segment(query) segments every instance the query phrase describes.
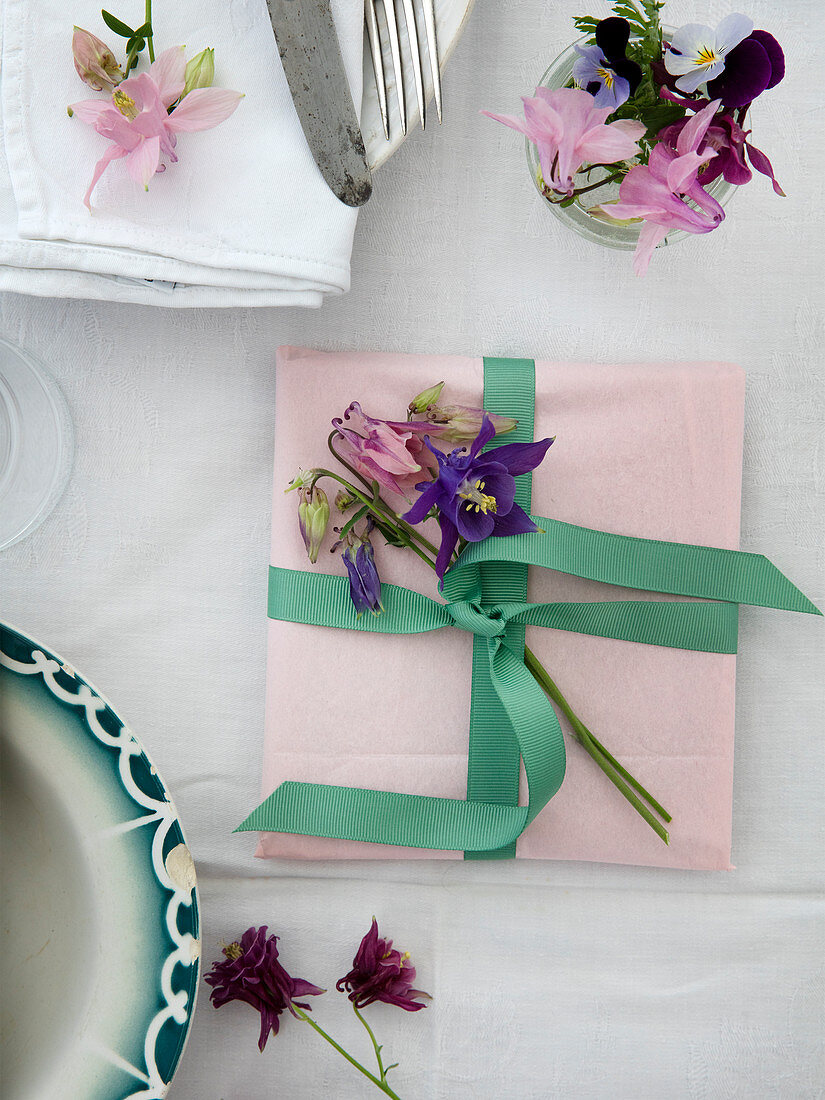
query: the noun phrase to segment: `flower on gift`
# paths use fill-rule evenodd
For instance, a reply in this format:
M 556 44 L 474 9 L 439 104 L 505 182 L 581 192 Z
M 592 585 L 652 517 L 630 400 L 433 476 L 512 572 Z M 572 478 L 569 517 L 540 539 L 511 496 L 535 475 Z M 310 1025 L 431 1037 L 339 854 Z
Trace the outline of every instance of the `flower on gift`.
M 299 530 L 305 545 L 310 562 L 315 564 L 329 523 L 330 509 L 326 492 L 314 485 L 310 487 L 302 487 L 299 491 L 299 504 L 298 508 Z
M 720 104 L 714 101 L 692 117 L 677 135 L 675 149 L 661 141 L 654 146 L 647 165 L 635 166 L 621 182 L 619 203 L 598 208 L 603 216 L 613 220 L 644 219 L 635 254 L 634 269 L 638 275 L 644 275 L 656 245 L 673 229 L 680 229 L 690 233 L 707 233 L 718 227 L 725 215 L 721 205 L 703 189 L 697 178 L 699 169 L 717 154 L 702 142 Z M 690 199 L 696 206 L 690 205 L 684 199 Z
M 664 62 L 668 73 L 677 77 L 676 87 L 683 92 L 694 93 L 702 84 L 717 78 L 724 72 L 727 59 L 735 47 L 750 35 L 753 28 L 753 21 L 744 15 L 735 13 L 724 18 L 715 29 L 701 24 L 687 24 L 673 34 L 664 57 Z
M 292 978 L 279 961 L 276 936 L 267 937 L 267 926 L 251 927 L 244 932 L 240 940 L 223 948 L 224 960 L 216 962 L 204 979 L 212 988 L 210 997 L 216 1009 L 232 1001 L 239 1000 L 249 1004 L 261 1014 L 261 1027 L 258 1045 L 260 1050 L 264 1050 L 270 1034 L 277 1035 L 279 1030 L 279 1018 L 286 1008 L 297 1018 L 296 1007 L 310 1012 L 310 1005 L 297 999 L 321 994 L 326 991 L 303 979 Z
M 522 133 L 537 146 L 543 179 L 550 189 L 561 195 L 571 196 L 575 193 L 574 177 L 586 161 L 592 164 L 608 164 L 632 158 L 640 152 L 638 143 L 647 128 L 640 122 L 624 119 L 605 124 L 612 110 L 611 106 L 597 107 L 592 94 L 580 88 L 549 89 L 537 86 L 534 97 L 523 97 L 524 119 L 485 111 L 481 113 Z
M 379 1001 L 412 1012 L 427 1007 L 419 998 L 430 999 L 429 994 L 412 987 L 416 977 L 416 968 L 411 964 L 409 952 L 402 953 L 393 947 L 393 941 L 379 936 L 377 921 L 373 918 L 370 929 L 362 939 L 353 961 L 353 968 L 335 984 L 339 992 L 347 992 L 349 999 L 357 1010 Z
M 630 28 L 627 20 L 616 16 L 599 21 L 595 29 L 595 45 L 575 48 L 579 56 L 573 64 L 573 77 L 577 85 L 593 95 L 596 107 L 610 106 L 614 110 L 634 94 L 641 80 L 642 70 L 637 63 L 626 57 Z
M 746 107 L 764 91 L 774 87 L 783 79 L 785 72 L 785 60 L 782 48 L 774 37 L 765 30 L 755 30 L 729 53 L 722 74 L 708 82 L 708 92 L 711 97 L 720 99 L 724 107 L 729 109 Z
M 111 161 L 124 158 L 129 174 L 146 189 L 154 174 L 165 169 L 164 157 L 173 163 L 177 161 L 176 148 L 178 133 L 211 129 L 233 113 L 242 97 L 242 93 L 218 88 L 197 88 L 184 96 L 186 64 L 183 47 L 173 47 L 159 55 L 148 71 L 122 81 L 115 89 L 109 100 L 85 100 L 72 105 L 68 114 L 77 116 L 111 142 L 109 149 L 96 164 L 92 180 L 84 198 L 84 204 L 90 209 L 91 194 Z
M 490 419 L 485 417 L 480 431 L 468 450 L 457 449 L 445 454 L 426 441 L 438 463 L 438 473 L 435 481 L 419 483 L 420 496 L 411 509 L 401 518 L 413 525 L 423 522 L 436 508 L 441 534 L 441 542 L 435 565 L 438 578 L 443 578 L 459 538 L 475 543 L 491 536 L 502 537 L 539 530 L 528 515 L 515 501 L 515 476 L 536 469 L 554 440 L 550 438 L 535 442 L 506 444 L 482 455 L 481 450 L 496 434 Z
M 72 48 L 75 69 L 83 82 L 96 91 L 112 89 L 125 77 L 112 51 L 102 40 L 90 32 L 79 27 L 75 26 L 73 31 Z
M 479 433 L 485 416 L 489 418 L 497 435 L 505 434 L 515 429 L 518 423 L 517 419 L 488 412 L 480 408 L 454 404 L 440 406 L 437 402 L 445 383 L 441 382 L 417 395 L 408 405 L 408 414 L 423 417 L 427 424 L 437 426 L 439 439 L 446 442 L 461 443 L 471 442 Z
M 343 418 L 336 418 L 331 421 L 340 437 L 339 453 L 357 472 L 370 481 L 377 481 L 381 488 L 408 498 L 422 473 L 434 468 L 434 460 L 424 443 L 424 436 L 434 429 L 426 422 L 393 422 L 376 419 L 365 414 L 358 402 L 352 402 L 345 412 Z
M 343 540 L 342 557 L 348 573 L 350 596 L 359 618 L 364 611 L 369 611 L 376 616 L 384 610 L 381 601 L 381 584 L 374 559 L 374 551 L 369 537 L 374 524 L 370 517 L 363 534 L 356 534 L 354 528 L 349 530 Z

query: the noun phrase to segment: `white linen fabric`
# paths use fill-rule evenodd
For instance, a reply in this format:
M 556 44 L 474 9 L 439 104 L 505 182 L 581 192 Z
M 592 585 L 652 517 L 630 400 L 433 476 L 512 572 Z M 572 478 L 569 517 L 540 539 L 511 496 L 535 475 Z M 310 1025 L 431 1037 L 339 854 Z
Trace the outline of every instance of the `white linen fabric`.
M 64 498 L 35 534 L 0 554 L 0 615 L 52 647 L 101 689 L 143 740 L 175 800 L 199 871 L 206 965 L 249 924 L 270 924 L 289 972 L 331 988 L 313 1007 L 319 1022 L 368 1062 L 371 1046 L 331 983 L 345 971 L 372 914 L 414 961 L 433 1003 L 414 1015 L 377 1005 L 369 1010 L 404 1100 L 810 1100 L 823 1096 L 825 911 L 822 619 L 744 607 L 739 618 L 732 872 L 695 872 L 570 862 L 278 862 L 253 859 L 254 838 L 231 831 L 259 799 L 266 660 L 266 569 L 269 561 L 275 347 L 284 343 L 323 348 L 626 362 L 717 358 L 741 363 L 747 374 L 741 547 L 765 554 L 825 609 L 822 326 L 825 232 L 819 181 L 825 171 L 825 114 L 821 107 L 822 0 L 748 0 L 747 13 L 778 37 L 788 56 L 788 77 L 753 108 L 754 139 L 769 155 L 789 198 L 781 200 L 761 176 L 732 198 L 721 229 L 656 253 L 645 281 L 633 278 L 630 254 L 601 250 L 562 227 L 534 192 L 519 137 L 478 114 L 480 107 L 510 112 L 571 37 L 571 15 L 609 10 L 599 1 L 479 3 L 445 75 L 445 123 L 414 134 L 376 177 L 376 193 L 358 219 L 351 294 L 328 301 L 322 310 L 152 310 L 123 304 L 1 296 L 0 331 L 48 364 L 67 397 L 76 429 L 76 464 Z M 260 1056 L 255 1011 L 240 1003 L 213 1011 L 203 985 L 191 1035 L 168 1100 L 376 1100 L 381 1094 L 291 1016 Z M 739 5 L 667 0 L 669 22 L 716 21 Z M 421 698 L 449 689 L 434 673 Z M 173 16 L 172 0 L 155 0 L 159 19 Z M 344 669 L 344 691 L 361 670 Z M 82 197 L 89 159 L 76 180 Z
M 60 0 L 4 0 L 1 105 L 4 143 L 0 152 L 0 288 L 41 295 L 105 299 L 165 306 L 320 305 L 324 296 L 349 290 L 351 246 L 358 212 L 342 204 L 326 185 L 306 143 L 281 64 L 264 0 L 216 0 L 156 5 L 154 16 L 156 51 L 186 43 L 188 58 L 207 46 L 215 47 L 216 83 L 246 94 L 234 114 L 214 130 L 179 135 L 177 162 L 151 179 L 148 193 L 130 178 L 122 161 L 111 164 L 95 190 L 90 214 L 82 201 L 95 164 L 110 143 L 77 118 L 68 118 L 65 107 L 79 100 L 106 96 L 83 85 L 74 69 L 70 52 L 73 21 L 106 40 L 122 62 L 124 41 L 111 33 L 101 20 L 99 2 L 78 0 L 69 8 Z M 333 0 L 333 11 L 355 104 L 360 104 L 362 77 L 362 7 L 357 0 Z M 148 63 L 144 53 L 138 71 Z

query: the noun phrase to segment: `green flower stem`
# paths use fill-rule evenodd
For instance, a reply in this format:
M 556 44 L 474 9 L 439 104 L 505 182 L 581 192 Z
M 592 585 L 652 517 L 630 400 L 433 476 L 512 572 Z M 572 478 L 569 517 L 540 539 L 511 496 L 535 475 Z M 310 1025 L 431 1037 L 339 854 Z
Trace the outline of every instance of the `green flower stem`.
M 338 482 L 357 499 L 384 522 L 393 528 L 407 547 L 412 550 L 429 565 L 433 564 L 427 554 L 414 543 L 411 538 L 412 528 L 393 513 L 386 504 L 378 499 L 368 496 L 336 473 L 322 468 L 316 468 L 316 482 L 323 477 L 329 477 Z
M 669 845 L 668 832 L 636 794 L 632 788 L 667 822 L 672 821 L 671 817 L 634 777 L 621 766 L 580 721 L 555 683 L 529 648 L 525 646 L 525 665 L 542 688 L 566 716 L 578 740 L 610 780 L 664 842 Z
M 394 521 L 403 523 L 409 535 L 423 547 L 437 556 L 437 548 L 411 525 L 405 523 L 390 507 L 381 497 L 379 493 L 374 493 L 374 500 L 384 508 L 386 515 L 391 515 Z M 337 461 L 342 465 L 368 489 L 373 493 L 373 485 L 365 478 L 350 464 L 338 454 L 333 445 L 333 441 L 339 433 L 331 432 L 328 438 L 328 448 Z
M 381 1056 L 382 1047 L 378 1044 L 375 1036 L 369 1024 L 360 1012 L 357 1006 L 353 1002 L 353 1009 L 355 1014 L 366 1030 L 369 1036 L 373 1046 L 380 1074 L 380 1078 L 382 1082 L 386 1083 L 387 1077 L 387 1069 L 384 1068 Z
M 152 0 L 145 0 L 145 18 L 144 22 L 151 25 L 152 15 Z M 153 46 L 153 35 L 149 34 L 147 37 L 147 45 L 150 62 L 154 62 L 155 58 Z
M 293 1003 L 291 1007 L 298 1017 L 307 1023 L 354 1067 L 388 1096 L 396 1100 L 401 1100 L 398 1096 L 383 1079 L 379 1079 L 356 1060 L 345 1050 L 303 1010 Z

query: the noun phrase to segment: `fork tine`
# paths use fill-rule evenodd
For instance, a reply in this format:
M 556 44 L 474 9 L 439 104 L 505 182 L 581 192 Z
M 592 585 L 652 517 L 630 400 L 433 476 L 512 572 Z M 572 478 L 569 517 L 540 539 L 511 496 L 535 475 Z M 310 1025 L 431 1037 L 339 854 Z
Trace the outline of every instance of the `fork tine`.
M 375 8 L 375 0 L 365 0 L 365 16 L 379 104 L 385 138 L 389 141 L 389 122 L 387 106 L 387 96 L 378 23 Z
M 403 0 L 404 11 L 409 40 L 416 94 L 421 122 L 422 131 L 425 127 L 426 118 L 425 114 L 426 110 L 424 93 L 423 76 L 416 21 L 413 0 Z
M 406 105 L 403 70 L 402 66 L 396 0 L 384 0 L 384 5 L 388 28 L 389 39 L 398 101 L 402 133 L 406 136 L 407 130 Z
M 423 0 L 423 9 L 430 62 L 433 80 L 434 96 L 439 124 L 442 120 L 442 96 L 441 81 L 436 36 L 435 13 L 434 0 Z

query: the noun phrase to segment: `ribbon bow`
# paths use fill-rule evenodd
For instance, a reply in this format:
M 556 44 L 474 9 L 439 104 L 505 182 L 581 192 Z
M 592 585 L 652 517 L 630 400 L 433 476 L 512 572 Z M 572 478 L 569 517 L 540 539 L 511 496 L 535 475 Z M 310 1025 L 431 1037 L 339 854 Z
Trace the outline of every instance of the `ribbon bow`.
M 513 855 L 516 839 L 559 789 L 566 769 L 562 731 L 553 706 L 525 665 L 524 631 L 527 625 L 696 651 L 736 653 L 739 603 L 817 614 L 819 610 L 764 556 L 737 551 L 635 538 L 585 528 L 533 515 L 540 532 L 488 539 L 468 546 L 442 580 L 443 603 L 401 586 L 382 585 L 383 615 L 357 618 L 345 577 L 270 567 L 268 617 L 306 624 L 380 633 L 411 634 L 456 627 L 474 634 L 467 801 L 309 783 L 284 782 L 240 824 L 239 829 L 277 831 L 433 849 L 464 850 L 466 858 L 501 858 Z M 628 588 L 691 597 L 686 600 L 623 600 L 534 604 L 525 601 L 528 566 L 536 566 Z M 485 360 L 485 408 L 512 414 L 518 407 L 520 432 L 532 439 L 533 366 L 530 361 Z M 518 805 L 519 761 L 524 763 L 529 795 L 526 807 Z M 517 479 L 517 502 L 529 508 L 529 474 Z

